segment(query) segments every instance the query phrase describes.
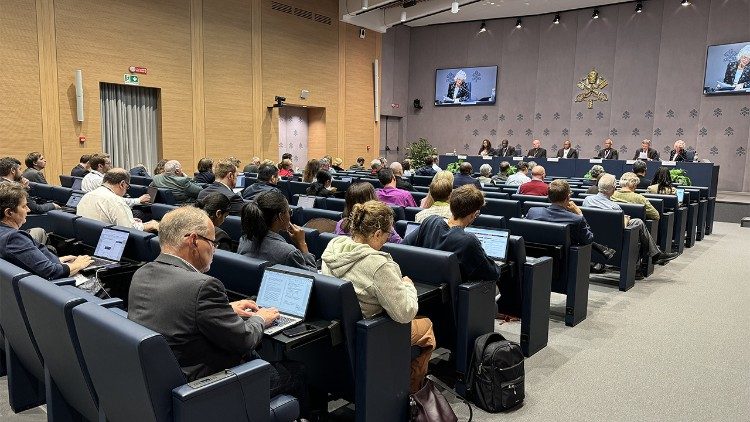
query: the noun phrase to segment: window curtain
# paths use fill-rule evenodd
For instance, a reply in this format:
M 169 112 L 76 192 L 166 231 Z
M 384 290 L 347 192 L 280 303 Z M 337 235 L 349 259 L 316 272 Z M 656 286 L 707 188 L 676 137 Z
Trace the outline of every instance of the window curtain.
M 158 90 L 152 88 L 102 83 L 100 87 L 101 109 L 101 127 L 103 151 L 112 157 L 113 166 L 130 169 L 142 163 L 151 174 L 158 160 Z

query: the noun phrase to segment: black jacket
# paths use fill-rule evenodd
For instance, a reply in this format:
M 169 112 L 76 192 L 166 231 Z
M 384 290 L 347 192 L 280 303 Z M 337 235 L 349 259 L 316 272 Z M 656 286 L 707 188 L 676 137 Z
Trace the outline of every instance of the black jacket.
M 396 188 L 399 189 L 410 191 L 414 191 L 415 190 L 411 183 L 406 180 L 400 176 L 396 176 Z
M 509 145 L 508 147 L 503 148 L 501 147 L 495 150 L 496 155 L 502 157 L 511 157 L 516 155 L 516 151 L 515 147 Z
M 578 151 L 575 149 L 571 148 L 568 154 L 567 158 L 572 159 L 577 159 L 578 157 Z M 563 156 L 564 149 L 559 149 L 555 157 L 562 158 Z
M 198 173 L 194 178 L 194 182 L 197 183 L 206 184 L 210 184 L 214 182 L 215 181 L 215 177 L 214 173 L 210 171 L 205 171 L 207 172 L 198 172 Z
M 198 194 L 197 201 L 200 201 L 212 193 L 221 193 L 227 197 L 230 201 L 230 215 L 240 216 L 241 210 L 245 202 L 239 194 L 237 194 L 222 183 L 216 181 L 205 188 Z
M 739 61 L 734 61 L 727 64 L 727 69 L 725 74 L 724 83 L 734 85 L 734 79 L 739 65 Z M 750 66 L 746 66 L 744 69 L 738 82 L 739 84 L 745 83 L 744 89 L 750 88 Z
M 609 148 L 600 150 L 597 156 L 597 158 L 606 159 L 618 159 L 618 155 L 619 155 L 617 150 L 613 148 Z
M 659 154 L 655 149 L 651 148 L 649 148 L 647 154 L 648 159 L 651 160 L 659 160 Z M 635 152 L 633 159 L 639 159 L 640 154 L 643 150 L 639 148 Z
M 542 148 L 533 148 L 528 151 L 527 156 L 527 157 L 540 158 L 545 158 L 547 157 L 547 153 L 546 149 Z
M 325 187 L 325 185 L 320 183 L 316 181 L 311 184 L 306 190 L 306 194 L 321 197 L 331 197 L 335 195 L 335 192 L 330 190 Z
M 431 167 L 433 166 L 425 166 L 416 170 L 415 174 L 421 176 L 434 176 L 437 172 Z
M 281 192 L 277 187 L 266 182 L 259 181 L 244 189 L 242 193 L 243 199 L 250 200 L 252 201 L 255 197 L 261 193 L 269 191 L 274 191 Z
M 89 171 L 85 169 L 86 168 L 80 165 L 77 165 L 71 170 L 70 175 L 74 177 L 85 177 L 89 172 Z

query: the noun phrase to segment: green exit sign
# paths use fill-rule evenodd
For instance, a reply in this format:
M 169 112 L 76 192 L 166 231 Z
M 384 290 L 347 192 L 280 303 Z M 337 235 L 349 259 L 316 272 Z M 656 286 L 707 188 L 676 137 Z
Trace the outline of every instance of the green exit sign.
M 139 78 L 137 75 L 125 74 L 124 75 L 124 83 L 126 84 L 135 85 L 139 85 Z

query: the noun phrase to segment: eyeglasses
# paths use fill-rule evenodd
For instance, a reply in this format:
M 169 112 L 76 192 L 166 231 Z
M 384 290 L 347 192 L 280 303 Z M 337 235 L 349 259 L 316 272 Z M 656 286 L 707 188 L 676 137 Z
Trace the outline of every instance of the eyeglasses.
M 194 233 L 195 235 L 201 239 L 206 241 L 210 243 L 215 250 L 218 246 L 218 242 L 215 240 L 210 239 L 204 236 L 197 233 Z M 193 233 L 189 233 L 184 235 L 184 237 L 188 237 Z

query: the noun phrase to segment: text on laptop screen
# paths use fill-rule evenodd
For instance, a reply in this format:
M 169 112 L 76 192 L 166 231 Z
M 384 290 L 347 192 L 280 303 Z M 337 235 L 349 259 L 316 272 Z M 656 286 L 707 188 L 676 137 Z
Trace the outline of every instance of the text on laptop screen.
M 101 258 L 109 259 L 115 261 L 120 261 L 128 239 L 129 233 L 122 231 L 104 228 L 101 234 L 95 250 L 94 255 Z
M 77 207 L 77 206 L 81 199 L 83 195 L 75 193 L 72 193 L 67 202 L 66 201 L 66 206 L 69 207 L 73 208 Z
M 240 188 L 244 187 L 245 181 L 245 175 L 241 173 L 239 174 L 237 174 L 237 178 L 235 186 L 236 188 Z
M 305 196 L 303 195 L 298 198 L 297 206 L 304 208 L 314 208 L 315 206 L 315 197 L 313 196 Z
M 505 230 L 496 230 L 472 227 L 467 227 L 465 231 L 476 235 L 480 242 L 484 251 L 490 258 L 502 260 L 506 259 L 508 244 L 509 232 Z
M 411 233 L 418 229 L 420 226 L 420 224 L 419 223 L 411 222 L 407 222 L 405 233 L 405 236 L 407 236 Z
M 313 281 L 312 277 L 305 277 L 267 269 L 264 272 L 256 302 L 261 307 L 275 307 L 282 313 L 300 317 L 304 317 L 312 288 Z

